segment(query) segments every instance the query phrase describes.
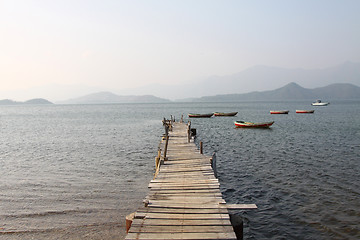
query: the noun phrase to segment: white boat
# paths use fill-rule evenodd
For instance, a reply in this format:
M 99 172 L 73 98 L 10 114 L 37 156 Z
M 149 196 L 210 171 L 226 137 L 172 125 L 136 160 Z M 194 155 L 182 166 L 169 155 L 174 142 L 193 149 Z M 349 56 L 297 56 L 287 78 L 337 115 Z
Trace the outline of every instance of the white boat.
M 316 102 L 314 102 L 310 105 L 317 106 L 326 106 L 331 103 L 327 102 L 323 102 L 320 100 L 316 100 Z

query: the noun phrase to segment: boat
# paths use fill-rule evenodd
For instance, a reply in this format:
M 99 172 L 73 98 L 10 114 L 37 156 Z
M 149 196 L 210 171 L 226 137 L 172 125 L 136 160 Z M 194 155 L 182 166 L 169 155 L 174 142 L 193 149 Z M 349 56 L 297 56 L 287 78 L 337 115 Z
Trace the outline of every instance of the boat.
M 296 113 L 314 113 L 315 110 L 296 110 Z
M 331 103 L 327 102 L 323 102 L 320 100 L 316 100 L 316 102 L 314 102 L 310 105 L 315 106 L 326 106 Z
M 213 113 L 204 114 L 200 114 L 190 113 L 188 115 L 189 118 L 209 118 L 213 116 Z
M 235 121 L 235 125 L 236 127 L 251 128 L 269 128 L 274 122 L 275 121 L 267 122 L 255 123 L 251 122 L 237 121 Z
M 270 114 L 287 114 L 290 112 L 287 110 L 282 110 L 278 111 L 276 110 L 272 110 L 271 109 Z
M 220 112 L 216 112 L 215 111 L 214 116 L 234 116 L 239 112 L 232 112 L 226 113 Z

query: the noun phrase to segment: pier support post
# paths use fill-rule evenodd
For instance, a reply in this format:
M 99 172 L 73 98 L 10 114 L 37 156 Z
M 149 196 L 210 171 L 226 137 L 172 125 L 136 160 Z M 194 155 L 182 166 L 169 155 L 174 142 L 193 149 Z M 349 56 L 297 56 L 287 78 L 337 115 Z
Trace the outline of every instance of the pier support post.
M 233 227 L 233 229 L 237 238 L 237 240 L 243 240 L 243 222 L 241 217 L 237 215 L 229 213 L 231 223 Z
M 167 134 L 165 144 L 163 156 L 165 161 L 167 158 L 167 151 L 168 145 L 169 137 Z
M 203 154 L 203 143 L 204 142 L 200 141 L 200 154 Z
M 191 133 L 191 123 L 189 120 L 187 127 L 187 131 L 188 143 L 190 143 Z
M 210 163 L 214 173 L 214 175 L 217 179 L 217 175 L 216 162 L 216 154 L 215 151 L 210 159 Z

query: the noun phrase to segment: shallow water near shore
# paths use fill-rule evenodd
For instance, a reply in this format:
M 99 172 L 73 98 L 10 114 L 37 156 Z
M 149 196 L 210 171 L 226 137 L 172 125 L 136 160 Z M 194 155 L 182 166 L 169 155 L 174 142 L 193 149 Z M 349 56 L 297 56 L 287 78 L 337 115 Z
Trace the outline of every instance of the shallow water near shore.
M 359 164 L 360 146 L 360 101 L 345 101 L 333 102 L 327 107 L 312 107 L 306 100 L 287 103 L 274 102 L 134 104 L 26 106 L 0 106 L 0 204 L 0 239 L 124 239 L 125 216 L 139 208 L 148 191 L 147 186 L 153 175 L 154 159 L 163 130 L 161 120 L 172 115 L 178 119 L 190 112 L 239 112 L 236 117 L 215 117 L 208 119 L 191 119 L 192 127 L 197 129 L 196 143 L 203 140 L 205 154 L 216 152 L 218 175 L 225 200 L 230 203 L 256 203 L 259 210 L 234 211 L 244 219 L 244 239 L 360 239 L 360 168 Z M 276 121 L 270 129 L 236 129 L 233 124 L 235 120 L 254 121 Z M 295 109 L 315 109 L 315 114 L 296 114 Z M 270 115 L 269 110 L 290 110 L 288 115 Z

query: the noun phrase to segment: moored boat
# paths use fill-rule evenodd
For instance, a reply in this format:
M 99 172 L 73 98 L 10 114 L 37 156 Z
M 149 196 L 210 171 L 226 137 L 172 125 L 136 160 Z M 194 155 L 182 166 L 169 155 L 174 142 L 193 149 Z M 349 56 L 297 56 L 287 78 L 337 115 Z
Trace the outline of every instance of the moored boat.
M 274 122 L 275 121 L 267 122 L 255 123 L 251 122 L 237 121 L 234 122 L 236 127 L 253 128 L 269 128 Z
M 314 113 L 315 110 L 296 110 L 296 113 Z
M 239 112 L 232 112 L 226 113 L 220 112 L 216 112 L 215 111 L 214 116 L 234 116 Z
M 213 113 L 204 114 L 200 114 L 190 113 L 188 115 L 189 118 L 209 118 L 213 116 Z
M 281 111 L 277 110 L 272 110 L 271 109 L 270 114 L 287 114 L 290 112 L 287 110 L 279 110 Z
M 314 102 L 310 105 L 315 106 L 326 106 L 331 103 L 327 102 L 323 102 L 320 100 L 316 100 L 316 102 Z

